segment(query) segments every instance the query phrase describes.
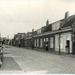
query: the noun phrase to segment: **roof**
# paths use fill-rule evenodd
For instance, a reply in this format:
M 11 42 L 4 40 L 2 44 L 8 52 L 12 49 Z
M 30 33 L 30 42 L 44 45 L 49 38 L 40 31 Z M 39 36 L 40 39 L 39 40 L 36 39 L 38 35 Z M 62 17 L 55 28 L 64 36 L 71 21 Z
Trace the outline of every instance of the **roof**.
M 72 26 L 72 25 L 75 21 L 75 15 L 70 16 L 68 19 L 67 19 L 65 23 L 62 27 L 63 28 L 67 27 Z
M 31 33 L 33 34 L 31 35 L 37 35 L 37 31 L 35 31 Z
M 52 30 L 52 24 L 48 24 L 50 25 L 46 26 L 44 32 L 47 32 Z
M 56 30 L 47 32 L 37 35 L 33 36 L 35 37 L 44 36 L 53 34 L 57 34 L 63 32 L 72 31 L 72 28 L 68 28 L 68 29 Z
M 46 26 L 44 32 L 52 31 L 52 24 L 53 24 L 60 21 L 64 21 L 64 19 L 63 19 L 56 21 Z
M 22 39 L 24 38 L 26 34 L 24 33 L 17 33 L 14 37 L 14 39 L 19 39 L 17 40 Z

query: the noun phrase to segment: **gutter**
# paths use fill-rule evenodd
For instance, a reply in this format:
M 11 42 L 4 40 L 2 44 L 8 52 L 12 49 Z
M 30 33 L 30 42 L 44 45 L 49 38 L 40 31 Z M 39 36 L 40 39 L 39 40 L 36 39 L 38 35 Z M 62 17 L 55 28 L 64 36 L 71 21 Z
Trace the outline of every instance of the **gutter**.
M 37 35 L 33 36 L 34 37 L 42 36 L 52 34 L 63 32 L 69 31 L 73 29 L 71 28 L 67 29 L 63 29 L 55 31 L 51 31 L 47 32 Z

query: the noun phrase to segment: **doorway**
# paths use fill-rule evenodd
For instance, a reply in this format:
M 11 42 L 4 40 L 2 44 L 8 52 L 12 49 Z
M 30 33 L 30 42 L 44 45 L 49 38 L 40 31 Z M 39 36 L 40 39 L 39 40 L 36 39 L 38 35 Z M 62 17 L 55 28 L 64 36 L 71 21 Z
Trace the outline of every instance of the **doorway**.
M 70 52 L 70 40 L 66 40 L 66 43 L 68 47 L 68 55 Z

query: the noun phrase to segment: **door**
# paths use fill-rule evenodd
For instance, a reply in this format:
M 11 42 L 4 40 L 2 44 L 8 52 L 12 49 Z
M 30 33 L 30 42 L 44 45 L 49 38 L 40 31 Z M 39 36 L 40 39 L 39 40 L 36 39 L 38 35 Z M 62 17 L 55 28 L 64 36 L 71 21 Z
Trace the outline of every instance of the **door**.
M 70 40 L 66 40 L 66 43 L 68 47 L 68 53 L 70 53 Z

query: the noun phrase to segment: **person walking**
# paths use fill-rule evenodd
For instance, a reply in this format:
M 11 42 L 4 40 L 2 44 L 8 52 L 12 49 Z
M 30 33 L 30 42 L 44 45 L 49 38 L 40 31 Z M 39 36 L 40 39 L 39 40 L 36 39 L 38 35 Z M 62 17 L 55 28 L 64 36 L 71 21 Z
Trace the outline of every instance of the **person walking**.
M 46 45 L 45 47 L 46 42 L 43 42 L 43 44 L 44 52 L 46 49 Z
M 2 47 L 4 50 L 5 46 L 5 40 L 3 40 L 2 43 Z
M 46 51 L 48 51 L 48 43 L 47 41 L 45 45 L 46 47 Z

